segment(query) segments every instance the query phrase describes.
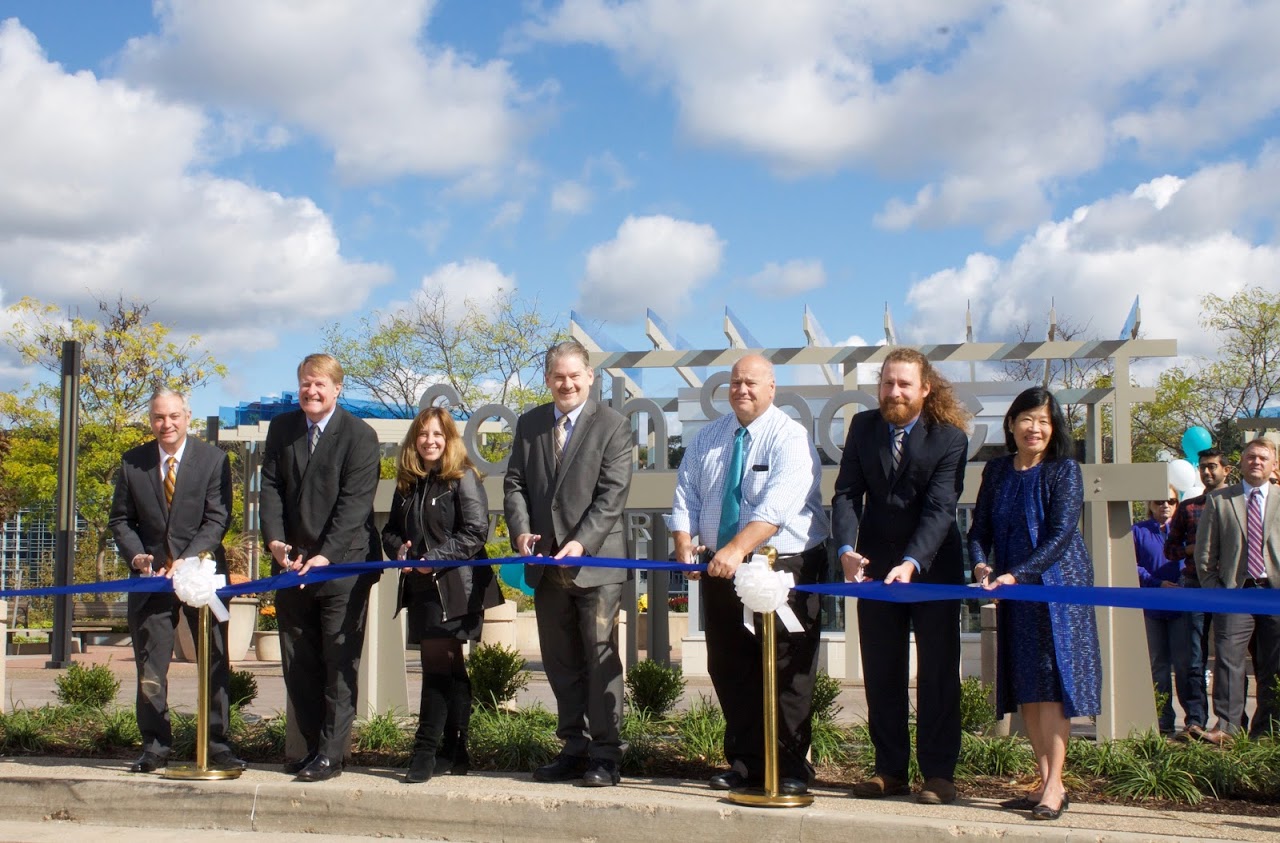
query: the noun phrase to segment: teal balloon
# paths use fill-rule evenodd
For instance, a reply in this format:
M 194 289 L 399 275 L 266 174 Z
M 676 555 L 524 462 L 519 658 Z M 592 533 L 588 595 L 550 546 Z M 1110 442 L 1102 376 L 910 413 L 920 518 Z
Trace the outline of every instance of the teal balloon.
M 524 572 L 526 567 L 522 564 L 503 564 L 498 566 L 500 580 L 512 588 L 516 589 L 527 595 L 532 596 L 535 590 L 526 583 Z
M 1182 436 L 1181 445 L 1185 458 L 1194 465 L 1198 462 L 1200 452 L 1211 448 L 1213 444 L 1211 432 L 1202 426 L 1194 426 L 1187 429 Z

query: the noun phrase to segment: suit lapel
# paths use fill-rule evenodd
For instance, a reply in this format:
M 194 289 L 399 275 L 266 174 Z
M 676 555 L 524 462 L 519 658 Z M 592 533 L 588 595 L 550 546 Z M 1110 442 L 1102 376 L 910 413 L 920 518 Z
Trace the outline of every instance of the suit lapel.
M 881 416 L 877 426 L 876 438 L 880 461 L 885 478 L 891 486 L 894 481 L 892 463 L 892 426 Z
M 167 522 L 169 508 L 165 497 L 162 479 L 160 475 L 159 444 L 153 441 L 152 445 L 147 451 L 147 456 L 141 463 L 155 494 L 159 511 L 164 513 Z

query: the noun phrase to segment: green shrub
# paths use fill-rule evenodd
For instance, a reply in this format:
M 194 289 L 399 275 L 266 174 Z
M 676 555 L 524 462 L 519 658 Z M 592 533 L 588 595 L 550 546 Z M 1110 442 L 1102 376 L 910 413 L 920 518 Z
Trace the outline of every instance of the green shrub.
M 983 733 L 996 722 L 996 712 L 991 700 L 992 687 L 976 677 L 968 677 L 962 680 L 960 705 L 961 723 L 962 731 L 972 733 Z
M 677 721 L 677 741 L 681 755 L 686 759 L 701 761 L 712 766 L 720 766 L 724 764 L 723 746 L 725 723 L 724 715 L 720 708 L 712 703 L 708 697 L 700 695 L 699 700 L 691 706 Z
M 401 725 L 401 717 L 395 711 L 374 715 L 356 724 L 353 743 L 355 750 L 362 752 L 378 752 L 401 753 L 406 751 L 410 743 L 410 738 Z
M 627 672 L 625 683 L 627 690 L 627 699 L 633 709 L 640 713 L 656 718 L 664 717 L 672 710 L 683 694 L 686 684 L 680 665 L 667 667 L 656 661 L 645 660 L 637 663 Z
M 467 668 L 471 679 L 473 699 L 479 707 L 497 708 L 513 700 L 518 693 L 527 687 L 531 673 L 525 669 L 527 662 L 517 651 L 499 644 L 480 644 L 473 649 L 467 660 Z
M 965 780 L 985 776 L 992 776 L 1004 778 L 1017 777 L 1035 771 L 1035 760 L 1029 744 L 1025 739 L 1015 736 L 1001 736 L 981 737 L 968 730 L 962 732 L 961 750 L 956 771 L 957 777 Z
M 848 763 L 854 756 L 854 749 L 852 745 L 850 731 L 834 722 L 832 718 L 819 718 L 815 717 L 813 721 L 811 747 L 814 764 L 824 764 L 828 763 L 841 764 Z
M 834 679 L 825 670 L 818 670 L 813 693 L 812 711 L 814 721 L 834 721 L 836 717 L 843 709 L 836 701 L 841 691 L 841 686 L 839 680 Z
M 560 743 L 555 734 L 557 722 L 556 716 L 539 703 L 519 711 L 507 711 L 481 707 L 474 712 L 470 723 L 469 750 L 473 765 L 484 769 L 508 771 L 530 771 L 550 761 L 559 751 Z
M 102 725 L 95 738 L 96 747 L 104 752 L 116 749 L 132 748 L 142 742 L 134 708 L 118 708 L 104 714 Z
M 246 670 L 231 670 L 229 677 L 230 705 L 238 707 L 242 707 L 250 705 L 257 698 L 259 690 L 255 675 L 251 672 Z
M 66 705 L 102 708 L 114 701 L 120 686 L 120 682 L 107 665 L 95 665 L 88 668 L 74 661 L 64 673 L 55 679 L 57 699 Z
M 37 754 L 43 752 L 49 744 L 52 736 L 49 729 L 48 718 L 42 714 L 42 709 L 20 708 L 6 714 L 0 714 L 0 752 L 7 754 Z

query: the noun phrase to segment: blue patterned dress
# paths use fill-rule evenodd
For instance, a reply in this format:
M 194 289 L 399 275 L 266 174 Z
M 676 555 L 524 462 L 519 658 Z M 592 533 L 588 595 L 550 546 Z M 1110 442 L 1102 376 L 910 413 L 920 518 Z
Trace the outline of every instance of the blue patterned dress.
M 1083 484 L 1079 465 L 1071 459 L 1042 463 L 1024 472 L 1014 469 L 1012 455 L 993 460 L 986 465 L 968 539 L 972 564 L 990 563 L 994 576 L 1011 572 L 1019 584 L 1093 586 L 1093 568 L 1078 527 L 1082 508 Z M 1000 717 L 1024 703 L 1061 702 L 1067 717 L 1099 714 L 1100 710 L 1100 655 L 1095 612 L 1092 606 L 1001 600 L 999 606 L 996 706 Z

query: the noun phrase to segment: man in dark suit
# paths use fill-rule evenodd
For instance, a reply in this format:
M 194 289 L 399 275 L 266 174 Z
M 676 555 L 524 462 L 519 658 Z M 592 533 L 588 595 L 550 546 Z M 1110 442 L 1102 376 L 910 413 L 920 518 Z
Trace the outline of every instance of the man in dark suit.
M 632 473 L 632 432 L 626 417 L 588 397 L 595 377 L 586 348 L 572 339 L 549 348 L 545 360 L 545 378 L 554 400 L 522 415 L 517 422 L 504 483 L 505 517 L 518 555 L 550 555 L 566 563 L 560 566 L 526 565 L 526 581 L 533 586 L 541 653 L 558 708 L 558 736 L 565 744 L 556 759 L 534 771 L 538 781 L 567 781 L 580 778 L 587 787 L 617 785 L 623 744 L 619 735 L 623 697 L 622 671 L 617 642 L 617 622 L 625 570 L 574 566 L 568 561 L 579 556 L 624 557 L 621 518 Z
M 1240 464 L 1241 481 L 1206 495 L 1194 553 L 1197 570 L 1202 588 L 1251 588 L 1274 589 L 1280 586 L 1280 490 L 1269 481 L 1278 464 L 1276 444 L 1266 439 L 1256 439 L 1245 445 Z M 1268 733 L 1280 718 L 1276 693 L 1276 678 L 1280 673 L 1280 615 L 1215 614 L 1212 625 L 1216 655 L 1213 688 L 1213 705 L 1218 724 L 1200 738 L 1218 744 L 1239 731 L 1245 715 L 1245 664 L 1251 637 L 1256 635 L 1255 672 L 1257 680 L 1257 704 L 1249 729 L 1251 738 Z
M 298 368 L 300 409 L 271 420 L 263 455 L 260 513 L 263 541 L 278 566 L 302 574 L 321 566 L 382 558 L 378 534 L 373 524 L 373 502 L 379 478 L 380 452 L 377 436 L 369 425 L 337 405 L 344 377 L 341 365 L 329 354 L 312 354 Z M 363 646 L 368 595 L 377 573 L 280 590 L 276 598 L 285 685 L 296 724 L 308 750 L 304 758 L 287 760 L 283 769 L 304 781 L 321 781 L 339 775 L 348 749 L 355 712 L 359 664 Z
M 168 389 L 155 392 L 149 402 L 149 422 L 156 439 L 125 452 L 116 480 L 109 525 L 122 557 L 130 562 L 131 577 L 171 576 L 175 563 L 205 553 L 213 555 L 219 573 L 227 573 L 223 543 L 233 498 L 229 458 L 217 447 L 188 436 L 191 413 L 186 396 Z M 181 613 L 195 635 L 199 610 L 183 606 L 173 591 L 128 594 L 128 617 L 137 670 L 136 714 L 144 752 L 129 768 L 129 772 L 151 772 L 166 765 L 173 741 L 167 699 L 167 672 L 173 652 L 175 630 Z M 226 647 L 227 624 L 217 623 L 212 626 L 210 675 L 209 758 L 210 766 L 243 769 L 245 763 L 234 756 L 228 742 L 229 704 L 229 666 Z
M 919 582 L 962 585 L 964 578 L 961 536 L 956 523 L 956 507 L 963 483 L 968 413 L 959 405 L 950 386 L 918 351 L 899 347 L 888 352 L 880 372 L 879 409 L 861 412 L 852 419 L 839 470 L 833 502 L 833 530 L 846 580 L 882 579 L 886 584 Z M 909 792 L 909 638 L 914 631 L 917 657 L 917 758 L 925 783 L 917 798 L 925 804 L 949 803 L 955 799 L 954 772 L 960 748 L 960 665 L 959 601 L 896 603 L 860 599 L 856 607 L 868 707 L 868 725 L 876 756 L 874 777 L 854 787 L 854 795 L 873 798 Z

